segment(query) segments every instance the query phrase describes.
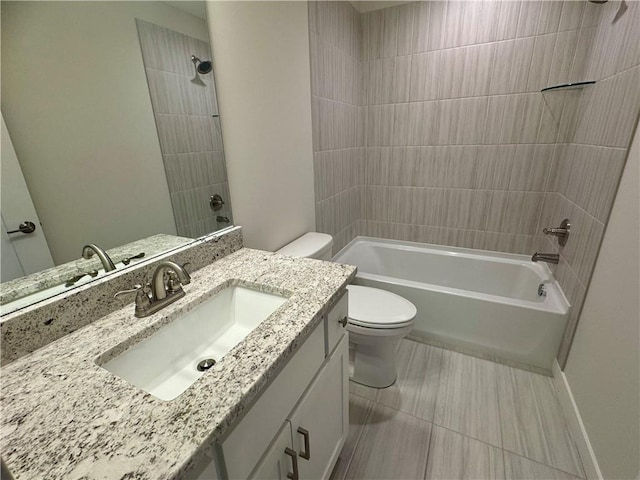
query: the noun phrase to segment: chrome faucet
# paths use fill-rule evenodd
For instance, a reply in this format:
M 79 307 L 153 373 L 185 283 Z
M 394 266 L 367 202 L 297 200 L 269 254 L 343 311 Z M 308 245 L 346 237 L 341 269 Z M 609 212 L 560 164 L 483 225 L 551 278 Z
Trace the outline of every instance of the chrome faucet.
M 106 252 L 101 248 L 94 244 L 88 244 L 83 247 L 82 254 L 82 258 L 89 259 L 93 256 L 94 252 L 99 258 L 105 271 L 108 272 L 116 269 L 116 268 L 113 262 Z
M 548 263 L 554 264 L 558 264 L 559 262 L 559 254 L 553 254 L 541 253 L 535 252 L 531 258 L 531 261 L 534 262 L 542 261 Z
M 148 316 L 156 312 L 186 295 L 181 285 L 189 284 L 191 280 L 190 276 L 183 266 L 181 266 L 171 261 L 165 261 L 158 264 L 153 274 L 152 282 L 146 285 L 136 284 L 133 289 L 120 291 L 115 294 L 114 298 L 126 293 L 136 293 L 135 306 L 135 316 L 140 318 Z

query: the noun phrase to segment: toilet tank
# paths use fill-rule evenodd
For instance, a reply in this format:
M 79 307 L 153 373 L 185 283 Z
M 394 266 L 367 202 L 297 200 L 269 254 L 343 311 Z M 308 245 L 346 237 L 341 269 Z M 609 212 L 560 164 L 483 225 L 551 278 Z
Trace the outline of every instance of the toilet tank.
M 297 257 L 311 258 L 330 261 L 332 251 L 333 239 L 331 235 L 323 233 L 309 232 L 281 248 L 277 253 L 290 256 Z

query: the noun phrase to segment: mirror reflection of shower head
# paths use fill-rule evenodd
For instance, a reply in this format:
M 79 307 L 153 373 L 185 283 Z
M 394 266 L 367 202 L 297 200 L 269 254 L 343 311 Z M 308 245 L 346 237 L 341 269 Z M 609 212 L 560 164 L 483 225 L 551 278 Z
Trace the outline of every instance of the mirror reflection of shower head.
M 202 74 L 207 74 L 211 72 L 212 70 L 212 65 L 211 61 L 206 60 L 202 62 L 199 58 L 192 54 L 191 59 L 191 60 L 194 64 L 195 70 L 196 68 L 197 73 Z

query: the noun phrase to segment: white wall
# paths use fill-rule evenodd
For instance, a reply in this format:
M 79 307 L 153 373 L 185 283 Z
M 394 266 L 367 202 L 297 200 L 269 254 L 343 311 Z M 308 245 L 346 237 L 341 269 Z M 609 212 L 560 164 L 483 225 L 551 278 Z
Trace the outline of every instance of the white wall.
M 640 135 L 636 131 L 591 283 L 565 369 L 565 374 L 579 410 L 604 478 L 611 479 L 635 479 L 640 474 L 640 310 L 639 305 L 640 279 Z
M 306 2 L 240 2 L 208 1 L 207 6 L 216 83 L 234 219 L 236 224 L 242 225 L 245 246 L 273 251 L 315 227 L 314 193 L 310 96 L 309 34 Z
M 208 41 L 207 22 L 161 2 L 2 2 L 2 111 L 56 264 L 78 258 L 84 243 L 94 242 L 106 249 L 157 233 L 176 233 L 135 23 L 135 17 Z

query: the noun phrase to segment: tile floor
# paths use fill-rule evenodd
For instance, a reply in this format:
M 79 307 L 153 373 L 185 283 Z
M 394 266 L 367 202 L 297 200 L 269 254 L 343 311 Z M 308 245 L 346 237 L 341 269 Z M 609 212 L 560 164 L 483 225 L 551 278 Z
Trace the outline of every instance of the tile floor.
M 580 458 L 563 416 L 554 384 L 551 378 L 404 339 L 398 347 L 398 381 L 392 386 L 381 391 L 350 382 L 350 428 L 348 437 L 331 480 L 356 479 L 515 479 L 571 480 L 585 477 Z

